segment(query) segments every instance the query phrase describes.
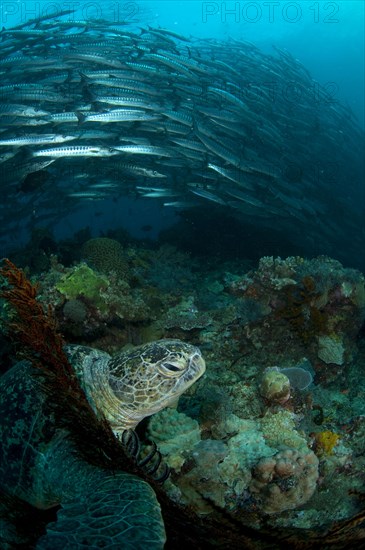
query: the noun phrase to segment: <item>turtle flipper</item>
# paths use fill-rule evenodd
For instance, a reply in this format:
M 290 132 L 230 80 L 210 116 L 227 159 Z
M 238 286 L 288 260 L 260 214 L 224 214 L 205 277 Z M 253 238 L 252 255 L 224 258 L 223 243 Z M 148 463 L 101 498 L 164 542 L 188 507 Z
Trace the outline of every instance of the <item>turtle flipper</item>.
M 77 550 L 83 548 L 106 548 L 111 549 L 136 550 L 144 548 L 151 550 L 162 550 L 166 539 L 160 508 L 153 490 L 147 483 L 137 477 L 119 472 L 115 474 L 106 473 L 90 492 L 81 495 L 63 505 L 57 516 L 57 521 L 47 525 L 47 534 L 39 539 L 36 548 L 40 550 Z

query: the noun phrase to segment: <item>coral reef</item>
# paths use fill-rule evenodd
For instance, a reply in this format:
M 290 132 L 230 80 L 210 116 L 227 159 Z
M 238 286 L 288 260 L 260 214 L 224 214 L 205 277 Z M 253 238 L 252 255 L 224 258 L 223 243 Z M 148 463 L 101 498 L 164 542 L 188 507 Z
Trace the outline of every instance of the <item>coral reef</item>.
M 297 431 L 293 414 L 283 410 L 273 414 L 268 412 L 262 420 L 244 420 L 231 413 L 226 419 L 225 426 L 227 442 L 211 439 L 200 440 L 199 424 L 186 415 L 167 409 L 154 417 L 149 421 L 148 436 L 158 444 L 168 463 L 180 476 L 174 479 L 184 498 L 200 513 L 205 514 L 210 510 L 205 499 L 211 499 L 219 507 L 232 507 L 246 495 L 251 495 L 260 509 L 266 513 L 276 513 L 301 506 L 313 495 L 318 477 L 318 460 L 315 454 L 308 448 L 306 439 Z
M 307 449 L 307 440 L 297 429 L 295 415 L 287 410 L 282 409 L 276 412 L 271 412 L 269 409 L 260 421 L 261 429 L 264 435 L 266 443 L 275 448 L 279 448 L 283 446 L 295 449 Z
M 322 455 L 332 455 L 334 448 L 340 440 L 340 436 L 332 431 L 327 430 L 322 432 L 318 432 L 314 434 L 315 442 L 315 446 L 316 452 L 319 456 Z
M 209 269 L 206 263 L 166 245 L 156 249 L 115 246 L 116 253 L 124 262 L 123 273 L 103 262 L 77 263 L 67 268 L 51 257 L 49 270 L 38 277 L 42 301 L 53 306 L 63 335 L 70 341 L 86 342 L 111 352 L 130 343 L 136 344 L 163 337 L 181 338 L 200 346 L 207 363 L 206 377 L 180 398 L 177 410 L 169 408 L 148 420 L 141 433 L 143 443 L 156 442 L 173 472 L 166 488 L 170 498 L 203 516 L 214 516 L 220 509 L 245 525 L 258 527 L 311 529 L 344 520 L 361 513 L 364 492 L 365 442 L 364 402 L 365 395 L 364 362 L 365 278 L 359 271 L 342 267 L 336 260 L 321 256 L 311 260 L 298 257 L 281 258 L 263 257 L 257 268 L 247 271 L 247 262 L 232 262 Z
M 84 263 L 83 262 L 62 276 L 55 286 L 55 288 L 69 300 L 74 300 L 81 297 L 94 304 L 95 307 L 100 308 L 105 311 L 106 305 L 101 295 L 103 290 L 106 290 L 110 284 L 106 276 L 98 274 Z
M 125 278 L 129 272 L 128 262 L 127 262 L 122 245 L 117 241 L 113 239 L 104 237 L 100 237 L 91 239 L 85 242 L 82 248 L 82 258 L 86 261 L 99 272 L 107 274 L 114 271 L 118 277 Z
M 98 345 L 112 351 L 131 340 L 131 331 L 140 326 L 140 333 L 146 323 L 152 321 L 150 304 L 153 293 L 148 289 L 132 288 L 127 281 L 97 272 L 83 262 L 66 269 L 60 264 L 54 262 L 52 270 L 41 279 L 41 288 L 43 298 L 49 301 L 55 308 L 62 331 L 69 338 L 88 342 L 92 340 Z M 133 343 L 139 344 L 142 340 L 138 334 L 132 338 Z M 103 342 L 98 342 L 101 337 Z
M 258 422 L 254 420 L 246 420 L 240 419 L 234 415 L 230 415 L 227 424 L 227 428 L 232 430 L 234 427 L 240 431 L 237 434 L 232 436 L 228 441 L 228 448 L 230 451 L 229 460 L 224 461 L 221 466 L 225 468 L 225 462 L 238 465 L 243 471 L 246 469 L 250 470 L 256 463 L 259 457 L 271 456 L 275 451 L 267 445 L 265 434 L 260 430 L 260 426 Z
M 167 292 L 173 292 L 179 290 L 192 290 L 194 287 L 195 278 L 192 272 L 195 262 L 189 255 L 178 250 L 174 247 L 170 245 L 164 244 L 152 253 L 148 254 L 147 259 L 149 264 L 148 271 L 148 279 L 152 284 L 162 291 Z
M 354 344 L 354 338 L 359 331 L 364 320 L 365 294 L 364 276 L 356 270 L 343 268 L 339 262 L 323 256 L 312 260 L 295 257 L 285 259 L 266 257 L 261 259 L 257 270 L 251 271 L 241 278 L 236 278 L 228 284 L 227 291 L 241 300 L 255 300 L 267 314 L 262 320 L 245 326 L 243 335 L 247 343 L 259 350 L 265 341 L 271 347 L 271 351 L 284 359 L 283 342 L 289 342 L 298 361 L 304 353 L 315 369 L 319 368 L 322 377 L 327 372 L 321 364 L 342 366 L 351 359 L 356 351 Z M 333 369 L 329 376 L 335 376 L 337 371 Z
M 276 367 L 269 367 L 264 373 L 261 381 L 260 388 L 260 393 L 268 402 L 282 404 L 289 400 L 290 396 L 290 382 L 289 378 Z
M 205 516 L 213 511 L 212 503 L 224 510 L 226 503 L 226 486 L 221 482 L 218 469 L 220 464 L 227 454 L 227 446 L 221 441 L 207 439 L 199 442 L 194 448 L 190 456 L 190 462 L 194 466 L 178 478 L 178 486 L 181 500 L 193 508 L 196 512 Z
M 194 302 L 194 296 L 189 296 L 186 298 L 182 299 L 179 304 L 171 308 L 169 308 L 165 316 L 164 325 L 166 329 L 177 328 L 181 329 L 184 331 L 190 331 L 196 329 L 201 329 L 205 328 L 211 324 L 212 320 L 207 312 L 200 312 Z
M 229 420 L 232 429 L 233 425 L 239 428 L 239 432 L 228 440 L 228 453 L 225 459 L 221 461 L 217 468 L 221 481 L 228 489 L 226 489 L 226 496 L 228 501 L 231 492 L 238 498 L 247 489 L 251 479 L 251 470 L 261 457 L 271 457 L 276 451 L 267 445 L 263 434 L 260 430 L 257 422 L 252 420 L 243 420 L 232 415 Z
M 199 425 L 197 421 L 182 413 L 177 412 L 176 409 L 166 408 L 153 416 L 149 423 L 147 432 L 150 439 L 154 441 L 157 445 L 161 454 L 167 457 L 167 462 L 176 472 L 180 471 L 185 461 L 183 454 L 192 449 L 201 439 Z
M 299 507 L 306 503 L 312 496 L 316 488 L 317 481 L 319 476 L 318 467 L 319 460 L 312 451 L 302 452 L 291 449 L 286 449 L 269 458 L 262 458 L 253 470 L 253 478 L 250 485 L 250 491 L 256 496 L 258 505 L 262 511 L 268 514 L 278 513 Z

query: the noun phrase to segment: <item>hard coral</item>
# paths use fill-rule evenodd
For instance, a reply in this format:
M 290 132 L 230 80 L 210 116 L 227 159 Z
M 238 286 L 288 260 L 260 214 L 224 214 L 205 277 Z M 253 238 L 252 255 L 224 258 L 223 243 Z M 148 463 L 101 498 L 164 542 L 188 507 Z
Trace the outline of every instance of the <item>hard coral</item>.
M 260 390 L 261 395 L 270 403 L 283 404 L 289 400 L 290 396 L 290 381 L 288 377 L 283 373 L 282 374 L 276 366 L 272 368 L 267 368 L 265 371 L 261 381 Z
M 280 410 L 276 412 L 267 411 L 260 421 L 261 427 L 266 443 L 272 447 L 279 449 L 284 446 L 300 450 L 307 450 L 307 443 L 306 439 L 296 428 L 296 416 L 292 413 L 286 410 Z
M 82 254 L 83 258 L 96 269 L 101 272 L 107 274 L 113 271 L 120 277 L 126 278 L 129 270 L 125 255 L 121 244 L 114 239 L 104 238 L 94 238 L 89 240 L 83 245 Z
M 306 503 L 312 496 L 316 488 L 316 484 L 318 479 L 318 459 L 312 451 L 299 451 L 288 448 L 271 457 L 262 458 L 253 470 L 253 478 L 250 484 L 249 488 L 251 492 L 257 499 L 257 504 L 262 511 L 268 514 L 280 513 L 286 510 L 294 509 Z
M 176 409 L 167 408 L 152 416 L 149 422 L 148 429 L 149 438 L 153 441 L 158 444 L 159 450 L 166 457 L 166 462 L 178 472 L 183 465 L 185 460 L 183 453 L 193 448 L 201 439 L 199 426 L 198 422 L 183 413 L 179 413 Z
M 316 284 L 314 280 L 311 276 L 304 276 L 298 285 L 289 285 L 285 290 L 285 298 L 284 305 L 276 310 L 276 316 L 289 322 L 292 328 L 302 340 L 304 344 L 308 344 L 316 338 L 320 334 L 328 333 L 328 327 L 329 313 L 322 308 L 321 297 L 321 293 L 316 290 Z
M 63 307 L 63 314 L 65 318 L 73 323 L 77 324 L 81 324 L 85 320 L 87 316 L 87 310 L 85 305 L 79 300 L 75 299 L 71 299 L 66 302 Z
M 166 329 L 179 328 L 184 331 L 188 331 L 196 329 L 203 329 L 213 322 L 207 313 L 199 311 L 195 305 L 193 296 L 189 296 L 181 301 L 178 305 L 169 309 L 164 320 L 164 325 Z

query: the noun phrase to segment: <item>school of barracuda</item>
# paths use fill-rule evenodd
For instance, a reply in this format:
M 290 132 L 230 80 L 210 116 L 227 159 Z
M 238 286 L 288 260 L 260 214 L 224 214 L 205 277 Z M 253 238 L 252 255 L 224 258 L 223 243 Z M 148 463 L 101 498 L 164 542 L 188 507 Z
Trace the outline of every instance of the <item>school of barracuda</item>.
M 68 13 L 40 18 L 0 32 L 0 162 L 1 194 L 0 215 L 2 235 L 11 232 L 20 220 L 32 219 L 35 212 L 40 223 L 58 220 L 87 200 L 101 200 L 127 195 L 156 198 L 167 208 L 211 207 L 229 209 L 248 223 L 282 230 L 291 235 L 305 236 L 313 242 L 334 240 L 341 234 L 351 235 L 349 246 L 356 245 L 359 238 L 360 210 L 354 207 L 361 195 L 361 166 L 363 135 L 349 109 L 339 103 L 329 89 L 318 85 L 303 66 L 288 53 L 277 49 L 273 55 L 264 54 L 252 44 L 243 41 L 188 38 L 162 28 L 137 28 L 105 21 L 77 21 Z

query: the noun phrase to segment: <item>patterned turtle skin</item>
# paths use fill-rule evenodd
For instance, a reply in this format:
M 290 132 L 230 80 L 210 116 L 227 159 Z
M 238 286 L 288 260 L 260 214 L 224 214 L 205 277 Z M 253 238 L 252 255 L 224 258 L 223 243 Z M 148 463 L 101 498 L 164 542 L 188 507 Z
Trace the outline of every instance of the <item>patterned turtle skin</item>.
M 136 348 L 127 353 L 123 352 L 111 357 L 105 353 L 101 356 L 100 352 L 96 350 L 91 351 L 81 346 L 68 347 L 69 357 L 84 390 L 96 413 L 101 412 L 109 422 L 114 432 L 119 433 L 127 429 L 133 429 L 144 418 L 174 403 L 183 392 L 190 386 L 204 373 L 205 365 L 199 349 L 178 340 L 160 340 Z
M 165 542 L 165 533 L 160 508 L 154 492 L 148 483 L 130 473 L 105 471 L 88 463 L 77 453 L 67 431 L 56 426 L 52 412 L 42 389 L 41 378 L 34 375 L 34 369 L 28 362 L 20 362 L 0 378 L 0 487 L 5 491 L 40 509 L 61 505 L 56 521 L 47 525 L 47 533 L 38 540 L 36 548 L 55 550 L 59 548 L 73 550 L 84 548 L 132 549 L 145 548 L 152 550 L 162 549 Z M 171 404 L 205 372 L 205 363 L 198 348 L 177 340 L 160 340 L 111 356 L 105 352 L 82 346 L 66 346 L 66 353 L 96 414 L 104 414 L 118 436 L 126 429 L 133 428 L 144 418 Z M 5 542 L 8 537 L 15 537 L 14 528 L 0 520 L 0 548 L 13 548 Z

